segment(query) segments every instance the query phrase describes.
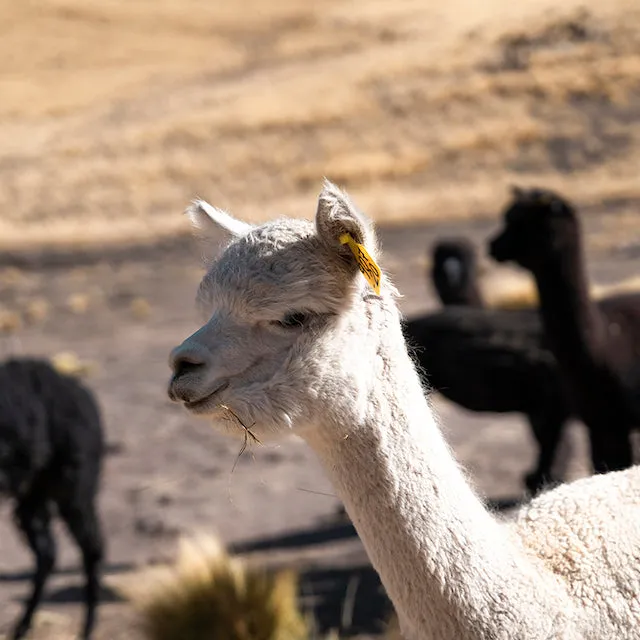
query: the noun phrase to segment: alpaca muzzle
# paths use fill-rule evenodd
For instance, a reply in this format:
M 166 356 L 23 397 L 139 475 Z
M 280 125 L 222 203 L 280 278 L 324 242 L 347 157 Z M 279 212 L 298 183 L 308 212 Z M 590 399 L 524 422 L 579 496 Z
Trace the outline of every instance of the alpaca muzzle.
M 170 399 L 174 401 L 193 402 L 205 395 L 200 389 L 204 384 L 207 371 L 209 367 L 209 353 L 204 347 L 185 341 L 171 352 L 169 359 L 170 366 L 173 371 L 173 375 L 169 384 L 168 393 Z
M 499 234 L 489 241 L 489 253 L 492 258 L 498 262 L 505 262 L 511 260 L 512 258 L 508 249 L 508 244 L 503 234 Z

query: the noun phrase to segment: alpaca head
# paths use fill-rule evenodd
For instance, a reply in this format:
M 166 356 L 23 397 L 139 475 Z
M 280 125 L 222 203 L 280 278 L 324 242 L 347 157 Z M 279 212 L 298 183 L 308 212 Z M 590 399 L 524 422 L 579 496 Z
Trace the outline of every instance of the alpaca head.
M 294 428 L 304 428 L 327 419 L 327 414 L 343 415 L 350 398 L 343 398 L 346 389 L 352 389 L 362 367 L 358 360 L 359 349 L 366 349 L 371 326 L 370 306 L 379 307 L 390 297 L 391 285 L 383 280 L 380 296 L 374 292 L 363 276 L 345 235 L 365 248 L 374 261 L 377 252 L 373 228 L 343 192 L 327 181 L 320 195 L 314 223 L 305 220 L 281 219 L 258 226 L 247 225 L 199 200 L 187 210 L 195 227 L 209 237 L 212 246 L 223 243 L 221 254 L 214 256 L 199 288 L 198 299 L 206 308 L 207 322 L 171 352 L 170 361 L 173 373 L 169 386 L 169 398 L 181 402 L 191 413 L 209 417 L 223 430 L 242 436 L 244 425 L 259 438 Z
M 576 246 L 579 238 L 579 225 L 575 211 L 570 203 L 552 191 L 541 189 L 524 190 L 515 188 L 512 201 L 508 206 L 504 214 L 504 229 L 490 241 L 489 250 L 492 257 L 499 262 L 512 261 L 529 270 L 534 272 L 563 252 Z
M 475 286 L 476 268 L 476 256 L 473 244 L 464 238 L 446 238 L 435 243 L 432 249 L 432 261 L 431 278 L 443 304 L 451 304 L 462 303 L 468 292 L 469 287 Z

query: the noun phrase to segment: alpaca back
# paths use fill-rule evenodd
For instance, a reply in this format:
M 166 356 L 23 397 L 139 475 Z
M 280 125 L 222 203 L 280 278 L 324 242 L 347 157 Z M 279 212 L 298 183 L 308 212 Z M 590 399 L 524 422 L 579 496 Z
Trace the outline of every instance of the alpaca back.
M 23 358 L 8 361 L 0 366 L 0 441 L 2 448 L 10 453 L 9 459 L 13 460 L 17 456 L 24 461 L 19 465 L 0 463 L 3 474 L 12 475 L 16 472 L 21 476 L 21 482 L 29 481 L 28 476 L 40 473 L 54 466 L 53 477 L 63 475 L 67 469 L 74 474 L 79 464 L 83 467 L 87 466 L 99 472 L 104 446 L 103 433 L 99 409 L 93 395 L 76 379 L 59 373 L 45 360 Z M 91 473 L 84 480 L 92 485 L 97 481 L 97 473 Z M 93 492 L 93 486 L 87 486 L 87 490 Z
M 535 411 L 541 406 L 565 406 L 564 393 L 553 355 L 543 346 L 542 326 L 535 310 L 493 310 L 451 306 L 426 316 L 409 319 L 404 326 L 404 332 L 410 349 L 429 386 L 433 387 L 449 399 L 472 411 L 510 412 L 515 411 Z
M 534 499 L 520 510 L 509 525 L 531 557 L 541 560 L 544 566 L 563 581 L 577 606 L 578 614 L 585 617 L 587 631 L 582 637 L 589 640 L 609 638 L 619 640 L 640 638 L 640 570 L 637 563 L 628 560 L 640 557 L 640 465 L 625 470 L 586 478 L 561 486 Z
M 568 389 L 572 402 L 580 414 L 587 422 L 592 419 L 602 423 L 622 424 L 640 426 L 640 294 L 625 294 L 606 298 L 598 302 L 597 306 L 602 320 L 598 334 L 589 336 L 588 351 L 578 353 L 572 363 Z

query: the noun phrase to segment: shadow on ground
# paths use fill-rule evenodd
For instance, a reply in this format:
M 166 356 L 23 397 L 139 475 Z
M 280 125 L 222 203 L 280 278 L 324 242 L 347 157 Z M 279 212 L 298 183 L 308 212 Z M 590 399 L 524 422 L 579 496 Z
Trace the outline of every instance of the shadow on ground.
M 56 588 L 47 584 L 42 602 L 52 604 L 67 604 L 84 603 L 85 599 L 84 592 L 84 576 L 78 568 L 67 567 L 54 572 L 51 576 L 52 580 L 55 576 L 77 576 L 77 583 L 73 585 L 66 585 Z M 25 593 L 13 599 L 22 603 L 30 591 L 30 584 L 33 576 L 32 571 L 0 572 L 0 583 L 12 583 L 25 582 Z M 125 598 L 103 583 L 101 586 L 100 603 L 114 603 L 125 602 Z M 132 564 L 124 563 L 110 564 L 104 571 L 104 575 L 123 573 L 130 571 L 134 568 Z
M 22 570 L 11 572 L 0 572 L 0 583 L 9 583 L 27 581 L 31 580 L 33 574 L 31 570 Z M 133 570 L 135 565 L 128 563 L 112 563 L 105 567 L 103 571 L 104 575 L 123 573 Z M 61 576 L 80 575 L 78 567 L 67 567 L 62 569 L 56 569 L 52 575 Z
M 312 529 L 296 531 L 273 537 L 247 541 L 236 543 L 230 547 L 230 552 L 239 554 L 263 551 L 295 549 L 334 542 L 350 538 L 357 537 L 357 531 L 342 508 L 335 514 L 335 520 L 326 524 Z M 521 496 L 513 497 L 497 499 L 488 499 L 485 504 L 490 510 L 501 512 L 508 511 L 517 507 L 524 502 Z
M 300 573 L 300 592 L 304 609 L 313 615 L 321 635 L 333 630 L 339 632 L 341 638 L 364 634 L 382 634 L 393 609 L 376 572 L 370 565 L 342 566 L 309 569 Z M 341 509 L 332 521 L 313 528 L 286 533 L 282 535 L 237 543 L 230 548 L 231 553 L 239 554 L 280 550 L 299 550 L 357 538 L 357 532 L 345 513 Z M 487 501 L 487 507 L 494 511 L 509 511 L 523 502 L 521 497 Z
M 307 571 L 302 574 L 300 587 L 303 608 L 313 614 L 319 633 L 324 634 L 333 630 L 338 631 L 341 638 L 364 634 L 378 634 L 384 631 L 387 621 L 393 610 L 390 602 L 375 571 L 368 565 L 349 568 L 325 568 Z

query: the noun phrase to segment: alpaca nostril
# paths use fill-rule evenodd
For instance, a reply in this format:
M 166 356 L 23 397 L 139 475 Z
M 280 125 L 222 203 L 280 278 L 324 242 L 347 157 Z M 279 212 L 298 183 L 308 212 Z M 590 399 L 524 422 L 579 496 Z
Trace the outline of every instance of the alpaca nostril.
M 206 355 L 195 351 L 181 351 L 178 349 L 171 354 L 170 361 L 170 365 L 176 377 L 190 373 L 195 373 L 204 368 L 207 364 Z
M 186 360 L 178 360 L 174 366 L 174 371 L 176 376 L 180 376 L 188 373 L 192 373 L 196 372 L 204 366 L 204 363 L 200 363 L 190 362 Z

